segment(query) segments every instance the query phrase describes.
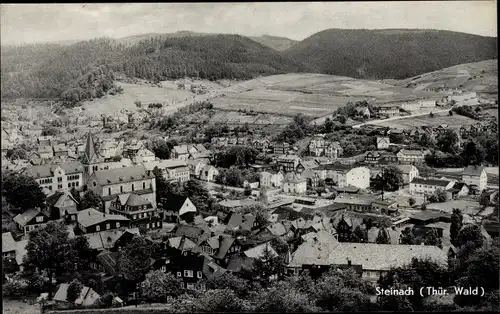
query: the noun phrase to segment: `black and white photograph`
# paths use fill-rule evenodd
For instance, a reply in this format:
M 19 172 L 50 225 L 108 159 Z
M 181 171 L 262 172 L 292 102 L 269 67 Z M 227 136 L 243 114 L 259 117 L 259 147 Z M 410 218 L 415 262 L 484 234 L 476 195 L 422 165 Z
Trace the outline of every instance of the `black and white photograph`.
M 2 307 L 5 314 L 113 314 L 303 312 L 496 312 L 500 310 L 500 260 L 497 0 L 471 1 L 226 2 L 1 4 L 1 107 Z

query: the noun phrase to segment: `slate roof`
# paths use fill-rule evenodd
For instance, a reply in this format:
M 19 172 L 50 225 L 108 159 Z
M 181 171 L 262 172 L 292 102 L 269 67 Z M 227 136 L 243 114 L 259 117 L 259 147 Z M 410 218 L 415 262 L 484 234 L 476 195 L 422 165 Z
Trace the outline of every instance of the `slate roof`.
M 78 298 L 74 302 L 75 304 L 80 305 L 91 305 L 98 301 L 100 297 L 93 289 L 84 286 Z M 53 300 L 63 302 L 67 302 L 67 295 L 69 284 L 63 282 L 59 287 L 53 299 Z
M 416 184 L 429 185 L 433 186 L 446 187 L 450 182 L 450 180 L 433 179 L 429 178 L 416 177 L 409 183 Z
M 479 177 L 484 170 L 485 168 L 481 166 L 468 166 L 464 168 L 462 175 L 472 176 L 476 176 Z
M 36 178 L 41 178 L 52 177 L 54 176 L 54 172 L 57 167 L 61 167 L 65 171 L 66 175 L 79 173 L 83 173 L 83 165 L 79 162 L 65 162 L 67 163 L 55 164 L 47 164 L 35 166 L 27 166 L 24 173 L 29 176 Z
M 204 232 L 201 228 L 189 226 L 190 225 L 179 224 L 176 229 L 175 234 L 176 238 L 177 237 L 185 236 L 193 240 L 198 240 L 199 238 Z
M 168 197 L 166 202 L 162 202 L 164 210 L 178 212 L 188 198 L 187 196 L 177 195 L 173 195 Z
M 106 214 L 102 212 L 96 210 L 92 208 L 89 208 L 78 212 L 77 217 L 77 222 L 84 227 L 92 226 L 106 221 L 111 220 L 129 221 L 129 219 L 121 215 Z
M 135 235 L 140 235 L 139 228 L 132 228 L 128 229 L 121 229 L 107 230 L 99 232 L 88 234 L 82 235 L 87 238 L 90 248 L 95 250 L 110 249 L 114 247 L 117 240 L 121 238 L 125 233 L 129 233 Z
M 414 166 L 412 165 L 396 165 L 397 168 L 404 174 L 409 174 L 412 170 Z
M 203 273 L 210 281 L 210 279 L 218 277 L 226 273 L 226 269 L 222 268 L 221 266 L 217 265 L 211 257 L 205 256 L 203 267 Z
M 2 253 L 11 252 L 11 251 L 15 251 L 17 247 L 16 242 L 12 236 L 11 232 L 5 232 L 7 233 L 2 233 Z
M 250 231 L 253 227 L 253 225 L 255 221 L 255 217 L 253 214 L 249 214 L 235 213 L 231 213 L 230 216 L 229 220 L 227 223 L 227 227 L 228 229 L 241 228 L 241 230 L 246 230 Z
M 280 222 L 278 222 L 267 226 L 267 228 L 271 234 L 277 236 L 281 236 L 286 235 L 288 231 L 287 230 L 285 226 Z
M 169 159 L 167 160 L 160 160 L 150 161 L 143 163 L 144 166 L 147 170 L 152 171 L 156 167 L 163 170 L 164 169 L 171 169 L 181 167 L 185 167 L 187 166 L 187 162 L 186 160 L 178 159 Z
M 334 244 L 338 242 L 338 241 L 333 235 L 326 231 L 319 231 L 315 232 L 310 232 L 301 236 L 301 237 L 304 241 L 312 243 L 316 242 L 323 243 L 330 243 Z
M 289 173 L 285 176 L 284 181 L 286 183 L 298 183 L 305 182 L 306 180 L 305 178 L 301 177 L 301 176 L 294 173 Z
M 220 206 L 231 208 L 243 207 L 247 206 L 251 206 L 259 204 L 260 203 L 254 200 L 248 199 L 235 200 L 231 200 L 227 199 L 229 200 L 224 200 L 220 202 L 219 203 Z
M 239 256 L 235 255 L 230 257 L 228 261 L 227 270 L 233 272 L 239 272 L 241 271 L 243 267 L 249 270 L 251 270 L 253 266 L 255 259 L 253 258 L 248 257 L 244 256 Z
M 196 247 L 196 243 L 195 243 L 185 236 L 179 236 L 172 238 L 168 239 L 168 245 L 173 248 L 183 251 L 190 251 L 194 249 Z
M 46 201 L 47 205 L 52 206 L 58 208 L 59 208 L 64 204 L 62 204 L 67 197 L 71 198 L 77 205 L 78 203 L 71 194 L 71 193 L 66 191 L 62 192 L 63 191 L 58 191 L 48 197 L 47 197 Z
M 95 176 L 97 182 L 102 186 L 114 184 L 119 183 L 132 182 L 144 179 L 149 179 L 154 177 L 149 174 L 143 164 L 137 166 L 117 168 L 115 169 L 102 170 L 94 172 L 93 177 Z
M 100 253 L 96 257 L 98 261 L 105 269 L 107 273 L 111 275 L 115 275 L 116 273 L 116 269 L 118 257 L 119 252 L 112 252 L 105 250 Z
M 277 256 L 279 256 L 278 255 L 274 249 L 273 249 L 269 243 L 269 242 L 258 245 L 258 246 L 255 247 L 245 251 L 244 254 L 246 257 L 257 258 L 261 258 L 263 255 L 264 250 L 266 246 L 267 246 L 269 250 L 270 250 L 272 255 Z
M 22 227 L 26 226 L 28 222 L 29 222 L 40 213 L 45 216 L 40 210 L 36 209 L 30 209 L 26 211 L 25 212 L 14 217 L 14 222 L 15 222 Z
M 131 206 L 133 207 L 146 205 L 150 205 L 151 203 L 140 196 L 136 194 L 132 193 L 128 196 L 128 198 L 125 204 L 126 205 Z

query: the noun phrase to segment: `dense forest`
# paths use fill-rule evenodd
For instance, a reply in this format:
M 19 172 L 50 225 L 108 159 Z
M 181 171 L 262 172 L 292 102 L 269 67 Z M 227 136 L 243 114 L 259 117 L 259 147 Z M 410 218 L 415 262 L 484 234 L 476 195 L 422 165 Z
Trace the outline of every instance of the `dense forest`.
M 474 62 L 490 59 L 497 59 L 497 39 L 492 37 L 485 37 L 469 34 L 448 31 L 426 30 L 355 30 L 332 29 L 319 32 L 296 44 L 283 53 L 292 59 L 303 62 L 310 67 L 313 72 L 367 79 L 383 79 L 388 78 L 401 79 L 414 76 L 459 64 Z
M 295 44 L 284 52 L 276 51 L 268 46 L 291 45 L 293 41 L 278 37 L 262 36 L 258 41 L 238 35 L 202 34 L 183 32 L 172 34 L 147 34 L 118 40 L 102 38 L 70 44 L 27 45 L 20 47 L 1 47 L 1 97 L 5 99 L 20 98 L 58 98 L 71 105 L 87 99 L 97 98 L 117 90 L 113 83 L 114 73 L 119 72 L 129 76 L 157 82 L 162 80 L 189 77 L 213 80 L 224 79 L 251 79 L 255 77 L 294 72 L 313 72 L 371 79 L 394 78 L 405 78 L 458 64 L 497 58 L 496 38 L 492 38 L 446 31 L 373 30 L 325 30 Z
M 305 67 L 299 63 L 290 60 L 273 50 L 246 37 L 235 35 L 207 35 L 167 38 L 155 37 L 132 45 L 120 43 L 110 39 L 104 38 L 80 42 L 70 45 L 36 45 L 17 47 L 2 47 L 1 90 L 3 98 L 59 98 L 71 102 L 100 97 L 113 87 L 113 72 L 119 71 L 127 75 L 154 81 L 191 77 L 214 80 L 221 79 L 250 79 L 260 75 L 270 75 L 282 73 L 304 71 Z

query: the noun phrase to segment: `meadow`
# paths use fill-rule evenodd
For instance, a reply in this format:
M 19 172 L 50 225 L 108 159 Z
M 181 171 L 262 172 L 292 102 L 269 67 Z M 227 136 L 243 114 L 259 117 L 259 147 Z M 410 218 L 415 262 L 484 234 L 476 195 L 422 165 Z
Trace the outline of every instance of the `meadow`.
M 377 125 L 382 126 L 399 129 L 410 129 L 416 127 L 421 127 L 425 126 L 432 127 L 436 127 L 440 125 L 446 125 L 452 129 L 458 129 L 462 126 L 467 126 L 472 125 L 477 123 L 478 121 L 467 117 L 455 114 L 452 116 L 450 116 L 446 113 L 438 113 L 440 114 L 435 114 L 433 118 L 431 118 L 427 115 L 423 116 L 410 117 L 401 119 L 385 121 L 378 122 Z

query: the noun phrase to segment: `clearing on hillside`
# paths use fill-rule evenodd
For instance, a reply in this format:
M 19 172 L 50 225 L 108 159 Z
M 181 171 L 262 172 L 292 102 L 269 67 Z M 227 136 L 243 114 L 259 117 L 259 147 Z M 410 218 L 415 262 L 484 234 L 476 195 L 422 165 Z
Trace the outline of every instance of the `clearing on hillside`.
M 446 125 L 450 128 L 454 129 L 458 129 L 463 126 L 467 126 L 475 124 L 478 122 L 477 120 L 456 114 L 450 116 L 446 113 L 436 113 L 434 117 L 431 119 L 428 115 L 424 116 L 419 116 L 387 121 L 386 122 L 382 121 L 376 124 L 379 126 L 381 126 L 399 129 L 411 129 L 415 127 L 431 126 L 434 127 L 441 125 Z

